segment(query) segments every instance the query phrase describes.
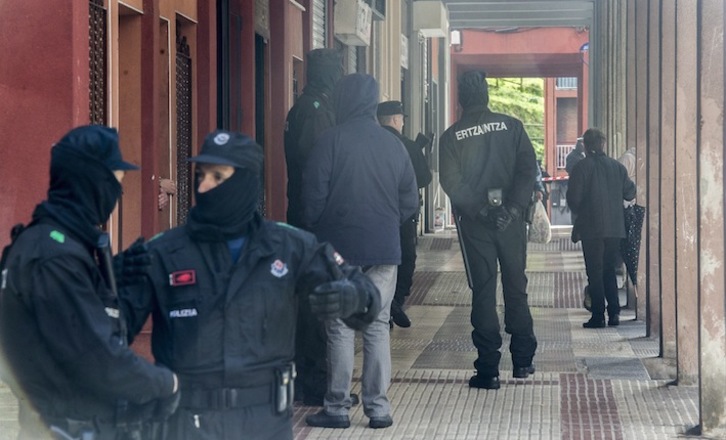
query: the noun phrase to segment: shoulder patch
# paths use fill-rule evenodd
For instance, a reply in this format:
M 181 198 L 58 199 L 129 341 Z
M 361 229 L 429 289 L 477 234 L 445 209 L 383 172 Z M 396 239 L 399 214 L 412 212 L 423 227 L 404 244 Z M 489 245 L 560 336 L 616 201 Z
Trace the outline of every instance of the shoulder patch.
M 65 235 L 57 230 L 54 230 L 49 234 L 50 238 L 60 243 L 64 243 L 65 239 Z
M 313 102 L 313 105 L 317 110 L 320 106 L 320 102 L 316 100 L 316 101 Z
M 154 240 L 164 235 L 164 232 L 160 232 L 155 235 L 148 240 L 149 242 Z

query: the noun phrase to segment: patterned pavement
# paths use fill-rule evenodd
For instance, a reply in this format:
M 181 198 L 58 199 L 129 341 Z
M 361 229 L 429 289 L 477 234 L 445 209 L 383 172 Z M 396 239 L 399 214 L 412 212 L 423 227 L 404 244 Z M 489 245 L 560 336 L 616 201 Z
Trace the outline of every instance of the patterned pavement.
M 419 239 L 417 267 L 412 292 L 405 307 L 414 324 L 409 329 L 393 328 L 391 335 L 393 379 L 389 394 L 393 407 L 394 427 L 382 430 L 371 430 L 360 406 L 354 407 L 350 413 L 351 427 L 345 430 L 312 428 L 305 425 L 304 417 L 320 408 L 295 407 L 295 439 L 434 439 L 457 440 L 492 439 L 633 440 L 686 438 L 685 431 L 698 423 L 698 391 L 696 387 L 669 386 L 669 377 L 660 377 L 664 368 L 658 356 L 658 341 L 645 337 L 645 323 L 635 320 L 633 310 L 623 310 L 619 327 L 594 330 L 583 329 L 580 324 L 590 317 L 582 305 L 582 290 L 587 281 L 580 247 L 569 240 L 569 228 L 556 231 L 550 244 L 530 244 L 528 250 L 528 290 L 539 346 L 535 361 L 537 372 L 526 380 L 511 377 L 512 366 L 508 351 L 509 336 L 504 335 L 501 369 L 502 389 L 495 391 L 470 389 L 467 384 L 472 373 L 476 352 L 471 342 L 469 317 L 471 298 L 455 232 L 448 231 L 424 236 Z M 360 393 L 359 375 L 362 358 L 358 353 L 353 390 Z M 503 318 L 503 306 L 499 287 L 500 322 Z
M 413 323 L 410 329 L 394 328 L 391 333 L 393 379 L 389 394 L 393 407 L 394 425 L 389 429 L 371 430 L 360 405 L 350 412 L 351 427 L 345 430 L 312 428 L 305 425 L 304 417 L 320 408 L 295 407 L 295 440 L 332 439 L 413 439 L 472 440 L 476 439 L 653 440 L 684 438 L 706 438 L 686 436 L 686 431 L 698 423 L 698 391 L 696 387 L 670 386 L 669 368 L 658 357 L 658 341 L 645 337 L 645 323 L 635 320 L 633 310 L 623 309 L 620 327 L 591 330 L 583 329 L 580 324 L 588 319 L 589 313 L 581 307 L 581 295 L 586 279 L 580 248 L 569 241 L 569 229 L 556 231 L 550 244 L 530 244 L 528 252 L 528 271 L 530 302 L 539 344 L 535 362 L 538 371 L 526 380 L 511 377 L 512 364 L 507 349 L 509 338 L 505 334 L 501 368 L 502 389 L 494 391 L 471 389 L 467 386 L 476 352 L 471 343 L 469 316 L 471 300 L 455 232 L 448 231 L 427 235 L 419 239 L 417 268 L 413 289 L 406 306 Z M 15 438 L 17 405 L 9 390 L 0 383 L 0 440 Z M 358 353 L 353 389 L 360 394 L 359 374 L 362 358 Z M 502 304 L 500 292 L 499 299 L 501 321 Z

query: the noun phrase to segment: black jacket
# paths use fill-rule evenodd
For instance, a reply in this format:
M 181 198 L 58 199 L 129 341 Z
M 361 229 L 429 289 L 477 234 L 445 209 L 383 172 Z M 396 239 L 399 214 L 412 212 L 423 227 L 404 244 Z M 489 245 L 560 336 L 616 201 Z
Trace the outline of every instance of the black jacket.
M 396 135 L 403 144 L 409 155 L 414 171 L 418 188 L 425 188 L 432 180 L 432 175 L 425 157 L 422 150 L 423 147 L 399 132 L 395 128 L 388 126 L 382 126 L 387 130 Z
M 324 282 L 347 277 L 360 289 L 366 290 L 372 303 L 367 312 L 344 320 L 348 325 L 360 327 L 372 321 L 380 309 L 380 297 L 377 289 L 361 271 L 339 259 L 330 245 L 318 243 L 313 235 L 285 224 L 265 221 L 257 217 L 237 263 L 232 261 L 226 242 L 196 242 L 191 239 L 186 226 L 175 228 L 150 241 L 149 248 L 153 262 L 148 282 L 144 285 L 125 288 L 120 293 L 122 305 L 127 313 L 130 334 L 138 333 L 149 315 L 153 316 L 152 350 L 156 360 L 168 366 L 180 376 L 182 383 L 182 397 L 188 385 L 208 388 L 227 387 L 243 387 L 260 384 L 257 372 L 272 372 L 293 360 L 298 296 L 307 294 L 316 286 Z
M 567 194 L 567 202 L 576 218 L 573 228 L 573 239 L 625 238 L 624 215 L 623 200 L 632 200 L 636 194 L 635 184 L 628 177 L 626 168 L 617 161 L 601 153 L 588 156 L 577 163 L 574 167 L 570 176 Z
M 174 382 L 170 370 L 152 365 L 128 348 L 121 324 L 117 299 L 107 285 L 92 253 L 64 228 L 47 218 L 22 232 L 8 254 L 0 292 L 0 335 L 2 354 L 7 363 L 3 367 L 3 376 L 17 395 L 26 397 L 46 421 L 61 418 L 88 420 L 94 418 L 113 422 L 118 400 L 125 400 L 133 404 L 140 404 L 171 395 Z
M 287 191 L 288 202 L 287 215 L 287 222 L 298 227 L 302 226 L 302 215 L 303 207 L 301 198 L 302 176 L 304 167 L 316 140 L 323 131 L 333 126 L 335 122 L 334 115 L 327 92 L 318 87 L 308 86 L 288 113 L 284 136 L 284 144 L 288 178 Z
M 460 214 L 476 219 L 478 214 L 488 203 L 488 191 L 492 189 L 502 189 L 504 205 L 515 205 L 522 213 L 530 202 L 536 176 L 536 159 L 533 147 L 521 121 L 507 115 L 491 112 L 483 105 L 475 105 L 465 109 L 460 119 L 445 131 L 440 140 L 440 181 L 443 188 Z

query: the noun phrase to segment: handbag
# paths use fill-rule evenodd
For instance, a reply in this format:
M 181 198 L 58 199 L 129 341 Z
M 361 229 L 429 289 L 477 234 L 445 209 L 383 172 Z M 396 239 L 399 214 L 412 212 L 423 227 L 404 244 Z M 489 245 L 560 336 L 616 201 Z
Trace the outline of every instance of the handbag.
M 534 213 L 532 217 L 532 221 L 528 233 L 528 240 L 531 242 L 545 244 L 550 242 L 552 237 L 551 226 L 547 213 L 543 204 L 539 202 L 536 202 L 534 208 Z

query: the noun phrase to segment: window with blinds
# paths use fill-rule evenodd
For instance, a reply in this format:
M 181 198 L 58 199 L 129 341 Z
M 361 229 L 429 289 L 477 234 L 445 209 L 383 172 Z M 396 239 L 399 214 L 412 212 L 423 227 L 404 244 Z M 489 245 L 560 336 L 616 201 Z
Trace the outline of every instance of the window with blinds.
M 326 33 L 327 11 L 327 0 L 312 0 L 312 12 L 313 16 L 312 23 L 312 36 L 313 40 L 312 45 L 313 49 L 322 48 L 326 47 Z

